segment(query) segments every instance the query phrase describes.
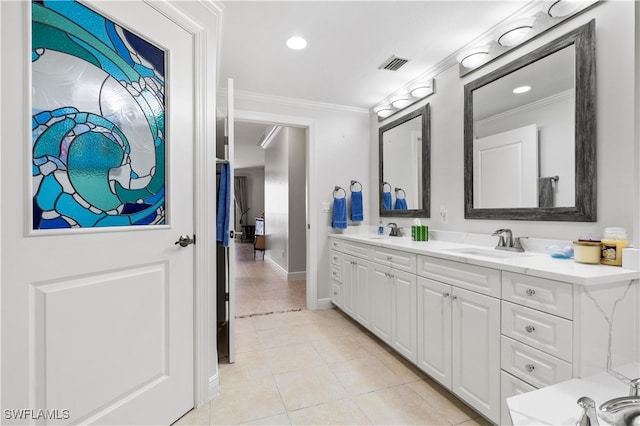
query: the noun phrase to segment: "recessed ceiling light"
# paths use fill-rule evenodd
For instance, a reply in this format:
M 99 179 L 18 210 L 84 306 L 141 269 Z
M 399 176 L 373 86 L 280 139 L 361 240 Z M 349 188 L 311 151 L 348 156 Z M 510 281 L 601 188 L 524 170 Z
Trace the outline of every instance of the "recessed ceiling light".
M 529 86 L 521 86 L 514 89 L 513 88 L 513 93 L 518 94 L 525 93 L 531 90 L 531 87 Z
M 304 49 L 307 45 L 307 41 L 303 38 L 299 36 L 293 36 L 286 41 L 286 45 L 291 49 L 295 50 L 299 50 Z

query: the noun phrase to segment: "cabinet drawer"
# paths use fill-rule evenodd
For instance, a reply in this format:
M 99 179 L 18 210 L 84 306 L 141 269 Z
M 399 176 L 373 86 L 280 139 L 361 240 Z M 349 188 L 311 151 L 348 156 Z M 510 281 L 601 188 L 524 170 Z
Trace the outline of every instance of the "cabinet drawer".
M 503 272 L 502 277 L 502 298 L 506 300 L 569 319 L 573 319 L 573 298 L 572 294 L 573 288 L 571 284 L 509 272 Z
M 502 334 L 524 343 L 569 362 L 572 362 L 572 348 L 573 344 L 572 333 L 572 322 L 566 319 L 503 301 L 502 306 Z
M 418 256 L 417 274 L 431 279 L 495 297 L 500 297 L 501 289 L 501 271 L 489 268 L 452 261 L 426 256 Z
M 362 258 L 368 259 L 372 256 L 370 256 L 372 250 L 371 246 L 361 244 L 348 241 L 344 241 L 343 246 L 343 252 L 349 254 Z
M 555 384 L 572 378 L 572 365 L 567 362 L 528 346 L 504 336 L 501 337 L 501 357 L 502 369 L 534 386 L 540 388 Z
M 331 250 L 330 255 L 330 261 L 331 265 L 335 265 L 337 266 L 341 265 L 342 261 L 341 263 L 342 256 L 340 253 L 334 250 Z
M 333 250 L 337 250 L 343 252 L 344 250 L 344 240 L 340 240 L 335 238 L 330 238 L 330 248 Z
M 501 370 L 501 419 L 500 424 L 504 426 L 508 426 L 512 425 L 512 420 L 509 411 L 506 399 L 510 397 L 526 393 L 537 389 L 536 388 L 525 382 Z
M 338 282 L 343 283 L 342 268 L 341 266 L 331 265 L 331 279 Z
M 341 307 L 342 307 L 343 303 L 343 299 L 342 284 L 332 280 L 331 283 L 332 284 L 331 289 L 331 300 L 336 306 Z
M 374 261 L 391 267 L 395 269 L 415 274 L 416 272 L 416 264 L 417 262 L 415 254 L 405 252 L 396 250 L 380 248 L 375 248 L 373 251 L 373 259 Z

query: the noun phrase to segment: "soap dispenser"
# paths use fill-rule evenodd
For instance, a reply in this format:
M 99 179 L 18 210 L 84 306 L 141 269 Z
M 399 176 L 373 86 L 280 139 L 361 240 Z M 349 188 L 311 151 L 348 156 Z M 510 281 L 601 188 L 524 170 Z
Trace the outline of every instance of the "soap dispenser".
M 383 235 L 384 233 L 384 227 L 382 219 L 380 217 L 379 221 L 378 230 L 378 235 Z

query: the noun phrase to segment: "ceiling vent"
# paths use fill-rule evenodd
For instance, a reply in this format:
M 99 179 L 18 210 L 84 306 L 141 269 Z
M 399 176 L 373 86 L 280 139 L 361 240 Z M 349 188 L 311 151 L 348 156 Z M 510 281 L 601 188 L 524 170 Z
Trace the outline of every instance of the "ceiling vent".
M 407 59 L 397 57 L 394 55 L 382 64 L 379 68 L 379 69 L 383 69 L 392 71 L 396 71 L 406 64 L 409 60 Z

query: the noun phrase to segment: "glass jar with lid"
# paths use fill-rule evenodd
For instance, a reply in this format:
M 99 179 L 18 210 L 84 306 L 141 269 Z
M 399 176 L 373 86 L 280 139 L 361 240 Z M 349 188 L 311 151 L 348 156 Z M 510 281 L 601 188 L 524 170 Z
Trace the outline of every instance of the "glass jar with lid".
M 604 229 L 604 232 L 601 241 L 601 263 L 607 265 L 618 266 L 622 266 L 622 250 L 629 245 L 627 238 L 626 230 L 624 228 L 614 227 L 609 227 Z

